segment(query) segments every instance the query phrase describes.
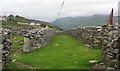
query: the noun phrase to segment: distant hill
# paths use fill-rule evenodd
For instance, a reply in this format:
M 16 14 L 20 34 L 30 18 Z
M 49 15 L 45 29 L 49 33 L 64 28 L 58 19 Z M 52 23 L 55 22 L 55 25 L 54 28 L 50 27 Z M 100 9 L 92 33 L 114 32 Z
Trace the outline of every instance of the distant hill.
M 85 16 L 71 17 L 67 17 L 58 19 L 53 22 L 52 23 L 57 26 L 63 29 L 68 29 L 73 28 L 79 26 L 85 26 L 92 25 L 90 26 L 98 25 L 102 25 L 107 23 L 108 21 L 108 16 L 106 15 L 92 15 L 94 16 L 83 17 Z M 114 22 L 117 22 L 117 18 L 118 17 L 114 16 Z
M 7 20 L 3 20 L 2 23 L 3 25 L 10 26 L 24 26 L 22 27 L 27 26 L 29 26 L 30 23 L 35 23 L 40 24 L 41 27 L 45 27 L 48 26 L 52 28 L 57 28 L 57 29 L 59 28 L 50 23 L 42 21 L 31 19 L 26 18 L 22 16 L 16 15 L 17 16 L 11 15 L 7 16 L 2 16 Z M 28 25 L 18 24 L 18 22 L 24 23 L 28 23 Z

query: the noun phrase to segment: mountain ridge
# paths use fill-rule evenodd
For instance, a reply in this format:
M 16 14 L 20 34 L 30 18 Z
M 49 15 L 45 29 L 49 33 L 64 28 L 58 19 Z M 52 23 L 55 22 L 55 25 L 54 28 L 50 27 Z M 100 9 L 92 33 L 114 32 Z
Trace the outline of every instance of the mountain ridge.
M 67 29 L 74 28 L 78 26 L 88 26 L 89 25 L 94 26 L 107 24 L 108 20 L 108 17 L 110 16 L 106 15 L 95 15 L 91 16 L 82 16 L 72 17 L 68 17 L 60 18 L 56 20 L 53 22 L 51 23 L 54 24 L 56 26 L 66 30 Z M 117 16 L 114 16 L 113 21 L 113 23 L 117 22 Z

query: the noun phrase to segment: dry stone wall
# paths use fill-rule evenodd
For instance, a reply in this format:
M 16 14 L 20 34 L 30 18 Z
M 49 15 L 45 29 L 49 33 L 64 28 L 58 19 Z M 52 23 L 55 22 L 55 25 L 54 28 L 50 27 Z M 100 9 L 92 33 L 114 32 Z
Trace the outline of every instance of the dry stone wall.
M 108 28 L 104 28 L 103 31 L 103 35 L 102 33 L 103 37 L 102 48 L 103 54 L 103 58 L 105 61 L 108 67 L 108 70 L 113 69 L 120 69 L 120 25 L 115 25 L 113 26 L 109 26 Z
M 99 26 L 92 26 L 90 27 L 84 27 L 71 29 L 66 31 L 68 34 L 80 40 L 84 43 L 85 43 L 87 47 L 93 48 L 97 47 L 101 47 L 101 43 L 102 45 L 101 40 L 102 42 L 101 37 L 102 39 L 101 34 L 101 27 Z
M 54 33 L 54 29 L 50 28 L 38 28 L 40 29 L 35 29 L 31 30 L 24 35 L 24 46 L 23 50 L 24 52 L 28 52 L 32 50 L 34 50 L 38 48 L 40 48 L 45 45 L 51 40 L 54 35 L 55 31 Z
M 107 66 L 108 66 L 108 69 L 106 70 L 116 69 L 120 69 L 120 25 L 116 24 L 115 25 L 106 27 L 105 26 L 101 27 L 100 26 L 88 27 L 84 27 L 72 29 L 68 30 L 64 32 L 56 32 L 56 34 L 64 34 L 65 32 L 70 35 L 80 40 L 84 43 L 87 44 L 85 45 L 91 48 L 100 47 L 102 51 L 103 55 L 104 56 L 102 56 L 105 61 Z M 36 28 L 38 29 L 34 29 L 27 31 L 26 32 L 24 35 L 24 46 L 23 51 L 26 52 L 40 48 L 45 45 L 51 40 L 55 33 L 55 30 L 51 28 Z M 0 39 L 1 37 L 0 42 L 0 70 L 6 65 L 9 63 L 10 59 L 11 44 L 12 44 L 10 40 L 10 30 L 6 29 L 2 30 L 0 30 Z
M 3 49 L 2 42 L 2 26 L 0 24 L 0 69 L 1 71 L 3 67 L 2 64 L 2 47 Z
M 77 28 L 65 31 L 67 32 L 67 33 L 76 38 L 81 40 L 83 43 L 88 44 L 85 46 L 92 47 L 100 47 L 103 53 L 102 52 L 103 56 L 102 54 L 103 59 L 106 63 L 106 64 L 108 67 L 107 71 L 108 69 L 108 71 L 112 69 L 120 69 L 120 25 L 118 24 L 113 24 L 115 25 L 108 26 L 96 27 L 98 26 L 94 27 L 87 27 Z
M 21 36 L 22 35 L 23 36 L 26 32 L 26 30 L 31 30 L 36 28 L 33 26 L 24 26 L 20 27 L 8 26 L 2 26 L 2 28 L 7 29 L 8 29 L 12 32 L 10 33 L 16 36 Z
M 1 37 L 0 42 L 0 70 L 2 70 L 7 64 L 8 66 L 8 64 L 11 60 L 10 59 L 11 45 L 12 44 L 10 40 L 10 30 L 6 29 L 2 29 L 1 27 L 0 39 Z

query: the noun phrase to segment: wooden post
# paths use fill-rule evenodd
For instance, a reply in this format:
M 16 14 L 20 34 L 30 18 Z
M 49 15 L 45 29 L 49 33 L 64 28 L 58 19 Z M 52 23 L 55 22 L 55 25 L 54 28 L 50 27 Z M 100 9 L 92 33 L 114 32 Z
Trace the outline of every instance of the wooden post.
M 108 22 L 107 26 L 108 24 L 108 28 L 110 26 L 113 26 L 113 9 L 114 11 L 113 7 L 109 16 Z

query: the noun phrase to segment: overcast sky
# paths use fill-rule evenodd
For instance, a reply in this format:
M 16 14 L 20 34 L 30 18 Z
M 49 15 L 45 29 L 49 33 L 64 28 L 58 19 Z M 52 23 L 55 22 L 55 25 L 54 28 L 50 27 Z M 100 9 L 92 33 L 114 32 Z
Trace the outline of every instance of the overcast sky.
M 10 12 L 13 12 L 13 14 L 17 14 L 23 16 L 24 16 L 31 19 L 36 19 L 46 21 L 54 21 L 56 18 L 61 5 L 63 1 L 64 0 L 1 0 L 0 3 L 0 13 L 1 15 L 10 14 Z M 59 18 L 64 17 L 69 17 L 69 16 L 73 17 L 78 16 L 89 16 L 97 14 L 101 14 L 108 15 L 110 12 L 111 8 L 114 8 L 114 15 L 117 15 L 118 11 L 118 1 L 120 0 L 65 0 L 65 3 L 62 10 L 60 15 Z

